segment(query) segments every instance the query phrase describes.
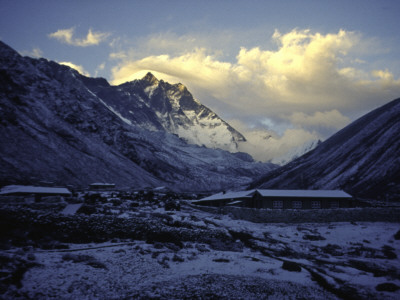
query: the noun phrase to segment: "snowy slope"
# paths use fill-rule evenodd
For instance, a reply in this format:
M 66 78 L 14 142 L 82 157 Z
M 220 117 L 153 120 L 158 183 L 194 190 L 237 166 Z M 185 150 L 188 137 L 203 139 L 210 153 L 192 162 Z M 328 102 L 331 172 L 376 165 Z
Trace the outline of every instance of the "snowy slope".
M 227 214 L 204 212 L 183 203 L 180 211 L 167 211 L 162 204 L 155 209 L 155 204 L 143 202 L 137 207 L 129 209 L 125 203 L 113 208 L 113 216 L 97 213 L 91 216 L 77 215 L 64 216 L 43 210 L 33 211 L 22 206 L 2 211 L 2 225 L 7 225 L 7 248 L 2 247 L 0 253 L 4 266 L 2 270 L 5 278 L 15 277 L 12 283 L 20 281 L 19 285 L 11 284 L 5 280 L 1 282 L 2 299 L 28 298 L 87 299 L 298 299 L 400 299 L 400 260 L 399 222 L 373 222 L 286 223 L 260 223 L 250 222 Z M 20 238 L 22 231 L 33 237 L 29 240 Z M 99 203 L 96 211 L 104 210 Z M 333 209 L 329 215 L 338 215 Z M 353 209 L 343 211 L 351 214 Z
M 313 140 L 303 144 L 302 146 L 293 148 L 283 155 L 279 157 L 275 158 L 271 160 L 272 163 L 280 165 L 284 165 L 294 160 L 317 147 L 321 142 L 320 140 Z
M 71 68 L 43 59 L 34 59 L 21 56 L 8 46 L 0 42 L 0 137 L 0 184 L 11 184 L 15 183 L 34 184 L 44 181 L 81 186 L 94 182 L 114 182 L 120 187 L 168 186 L 178 190 L 213 190 L 245 184 L 274 167 L 274 165 L 257 163 L 243 153 L 234 154 L 221 150 L 216 150 L 189 144 L 177 136 L 165 129 L 165 120 L 156 115 L 163 112 L 162 104 L 167 110 L 172 105 L 168 102 L 158 102 L 158 98 L 147 96 L 152 92 L 139 87 L 136 95 L 132 96 L 138 82 L 129 83 L 124 86 L 112 87 L 105 79 L 84 77 Z M 149 100 L 155 100 L 153 104 L 149 105 Z
M 400 130 L 400 99 L 396 99 L 357 120 L 343 129 L 311 151 L 290 163 L 269 173 L 260 180 L 254 183 L 251 187 L 272 188 L 343 189 L 356 195 L 369 198 L 377 197 L 383 199 L 399 199 L 400 191 L 400 142 L 399 138 Z
M 179 83 L 172 85 L 162 80 L 158 80 L 153 74 L 148 73 L 143 79 L 125 83 L 118 86 L 104 86 L 94 82 L 89 83 L 91 89 L 101 98 L 116 111 L 117 111 L 125 118 L 135 124 L 150 130 L 164 130 L 170 133 L 176 134 L 191 144 L 204 145 L 210 148 L 219 148 L 233 152 L 237 151 L 238 143 L 246 141 L 243 136 L 208 108 L 195 99 L 185 86 Z

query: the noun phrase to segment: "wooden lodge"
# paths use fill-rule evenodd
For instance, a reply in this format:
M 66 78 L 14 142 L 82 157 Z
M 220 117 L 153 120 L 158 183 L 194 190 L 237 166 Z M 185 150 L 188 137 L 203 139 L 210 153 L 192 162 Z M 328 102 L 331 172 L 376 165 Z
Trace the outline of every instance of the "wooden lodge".
M 0 196 L 12 196 L 33 197 L 37 201 L 44 197 L 57 196 L 66 197 L 70 197 L 72 194 L 67 188 L 57 187 L 30 186 L 18 185 L 10 185 L 2 188 L 0 192 Z
M 352 206 L 352 196 L 341 190 L 272 190 L 259 189 L 247 191 L 220 193 L 192 202 L 193 204 L 219 207 L 226 206 L 233 206 L 255 208 L 278 209 L 315 209 L 338 208 L 346 208 Z

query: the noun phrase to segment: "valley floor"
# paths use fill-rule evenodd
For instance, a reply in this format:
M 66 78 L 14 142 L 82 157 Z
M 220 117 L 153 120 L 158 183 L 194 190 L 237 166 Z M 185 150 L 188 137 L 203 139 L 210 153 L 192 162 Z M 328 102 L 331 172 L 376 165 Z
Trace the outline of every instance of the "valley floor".
M 118 219 L 140 218 L 140 222 L 162 222 L 183 236 L 181 241 L 169 241 L 159 237 L 150 239 L 114 239 L 110 241 L 93 243 L 66 243 L 48 250 L 34 246 L 14 246 L 1 250 L 0 257 L 2 261 L 2 297 L 7 298 L 61 299 L 197 299 L 221 298 L 227 299 L 400 299 L 400 244 L 399 235 L 400 223 L 370 222 L 359 222 L 283 224 L 265 224 L 232 219 L 228 216 L 209 213 L 183 205 L 181 211 L 165 211 L 162 207 L 155 210 L 150 207 L 121 215 Z M 4 284 L 7 274 L 13 278 L 8 284 Z

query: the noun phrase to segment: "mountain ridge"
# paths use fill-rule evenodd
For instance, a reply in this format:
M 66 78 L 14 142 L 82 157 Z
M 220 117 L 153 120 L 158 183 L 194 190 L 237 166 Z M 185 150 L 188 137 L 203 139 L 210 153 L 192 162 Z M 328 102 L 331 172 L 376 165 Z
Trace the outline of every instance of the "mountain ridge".
M 125 100 L 129 100 L 127 90 L 122 87 L 113 87 L 104 78 L 89 78 L 68 67 L 48 60 L 23 57 L 2 42 L 0 46 L 0 120 L 0 133 L 2 137 L 0 148 L 0 184 L 18 183 L 36 184 L 42 181 L 51 181 L 61 185 L 70 184 L 81 187 L 93 182 L 113 182 L 122 187 L 168 186 L 173 189 L 183 191 L 200 191 L 219 190 L 234 186 L 244 186 L 263 173 L 275 167 L 273 164 L 256 163 L 245 154 L 234 154 L 218 149 L 211 149 L 186 143 L 182 138 L 165 130 L 154 110 L 139 99 L 129 102 L 133 107 L 116 109 L 112 102 L 113 96 L 125 95 Z M 146 96 L 146 91 L 139 89 L 138 94 Z M 123 113 L 130 114 L 131 118 L 124 117 Z M 154 128 L 144 128 L 146 123 Z
M 313 189 L 343 189 L 362 198 L 396 199 L 400 194 L 400 141 L 398 137 L 400 130 L 400 97 L 372 111 L 353 122 L 316 147 L 316 148 L 286 165 L 270 172 L 252 184 L 251 187 L 270 188 L 285 188 L 294 189 L 298 188 Z
M 193 96 L 182 83 L 170 84 L 162 80 L 158 80 L 153 74 L 149 72 L 142 78 L 113 87 L 126 95 L 125 99 L 121 99 L 116 102 L 117 97 L 111 98 L 101 90 L 95 91 L 103 99 L 108 102 L 108 104 L 121 111 L 120 107 L 124 106 L 127 102 L 137 100 L 147 106 L 156 113 L 154 119 L 147 119 L 143 121 L 135 119 L 125 110 L 124 117 L 141 126 L 146 126 L 151 130 L 158 130 L 162 129 L 177 135 L 192 144 L 203 145 L 210 148 L 218 148 L 233 152 L 238 151 L 238 143 L 246 141 L 245 137 L 207 107 L 202 104 L 196 99 Z M 144 109 L 142 105 L 140 108 Z

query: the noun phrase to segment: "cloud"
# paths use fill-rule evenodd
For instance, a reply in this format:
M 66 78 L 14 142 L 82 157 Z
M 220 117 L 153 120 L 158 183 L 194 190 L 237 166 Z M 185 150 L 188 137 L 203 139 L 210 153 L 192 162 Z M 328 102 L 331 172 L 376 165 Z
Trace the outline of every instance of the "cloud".
M 283 134 L 278 134 L 274 131 L 263 128 L 249 128 L 242 122 L 238 120 L 233 120 L 229 122 L 245 136 L 248 142 L 239 144 L 239 151 L 250 153 L 256 161 L 269 161 L 278 164 L 289 161 L 295 153 L 294 149 L 298 149 L 317 141 L 320 139 L 319 134 L 314 131 L 310 131 L 300 128 L 291 128 L 284 130 Z
M 43 57 L 43 51 L 39 48 L 35 47 L 37 48 L 34 48 L 30 51 L 25 51 L 20 54 L 30 56 L 34 58 L 38 58 Z
M 59 62 L 59 64 L 68 66 L 69 67 L 76 70 L 77 71 L 81 74 L 85 76 L 90 77 L 90 73 L 85 70 L 81 65 L 77 65 L 71 62 Z
M 84 47 L 90 46 L 97 45 L 106 40 L 110 35 L 110 33 L 102 32 L 95 32 L 89 29 L 88 33 L 85 38 L 74 38 L 74 34 L 75 28 L 71 27 L 73 28 L 67 29 L 61 29 L 55 32 L 48 35 L 50 38 L 54 38 L 64 43 L 75 46 Z
M 113 69 L 114 83 L 117 84 L 135 79 L 135 75 L 134 74 L 142 70 L 153 70 L 183 79 L 185 81 L 194 81 L 198 86 L 208 90 L 219 89 L 229 78 L 230 74 L 229 70 L 232 64 L 214 60 L 212 56 L 207 55 L 206 49 L 195 49 L 194 51 L 177 57 L 171 57 L 168 55 L 150 56 L 133 62 L 124 62 L 119 66 Z
M 256 136 L 250 135 L 249 138 L 250 145 L 247 145 L 249 153 L 251 153 L 253 157 L 261 161 L 270 161 L 279 164 L 288 162 L 291 159 L 298 153 L 295 149 L 301 149 L 310 144 L 319 140 L 319 136 L 316 132 L 312 132 L 302 129 L 288 129 L 280 136 L 275 136 L 273 135 L 263 143 Z
M 307 30 L 295 29 L 283 34 L 276 30 L 271 38 L 272 46 L 239 48 L 235 60 L 224 61 L 218 51 L 204 47 L 196 47 L 172 54 L 153 54 L 140 57 L 125 52 L 119 54 L 118 65 L 112 69 L 112 84 L 118 84 L 138 78 L 137 74 L 144 70 L 154 71 L 174 77 L 179 78 L 200 101 L 211 108 L 228 121 L 237 119 L 248 124 L 267 119 L 285 128 L 275 139 L 289 150 L 291 138 L 297 134 L 307 141 L 312 137 L 324 139 L 347 124 L 357 116 L 400 96 L 400 79 L 395 77 L 390 69 L 370 69 L 366 59 L 370 50 L 374 56 L 378 55 L 372 46 L 374 39 L 366 39 L 359 33 L 341 30 L 335 33 L 324 34 Z M 161 45 L 167 53 L 169 48 L 173 47 L 173 40 Z M 154 36 L 148 44 L 157 47 Z M 158 53 L 150 51 L 150 47 L 148 53 Z M 178 39 L 178 44 L 183 42 Z M 297 131 L 286 131 L 290 129 Z
M 103 71 L 105 69 L 106 63 L 104 62 L 100 64 L 99 64 L 96 69 L 95 71 L 95 75 L 93 76 L 97 77 L 101 71 Z
M 217 55 L 204 48 L 197 48 L 180 55 L 152 55 L 139 59 L 131 60 L 119 53 L 120 64 L 113 69 L 113 82 L 117 84 L 134 79 L 134 74 L 142 70 L 153 70 L 180 78 L 184 84 L 203 95 L 214 97 L 213 101 L 227 104 L 238 110 L 246 102 L 246 109 L 254 113 L 264 111 L 269 115 L 272 107 L 274 116 L 276 113 L 289 115 L 300 109 L 305 113 L 312 113 L 316 110 L 323 111 L 335 109 L 342 111 L 359 109 L 360 105 L 367 107 L 374 107 L 378 101 L 382 102 L 397 96 L 400 89 L 400 83 L 393 79 L 389 71 L 376 70 L 372 71 L 357 69 L 360 64 L 345 66 L 341 65 L 350 53 L 357 51 L 367 51 L 363 49 L 357 49 L 361 39 L 359 34 L 342 30 L 337 33 L 325 34 L 313 33 L 309 30 L 294 30 L 284 35 L 276 31 L 271 38 L 278 48 L 274 50 L 263 50 L 258 47 L 249 49 L 241 48 L 234 63 L 219 60 Z
M 127 56 L 125 52 L 121 51 L 119 52 L 113 52 L 109 54 L 109 58 L 113 60 L 123 60 L 127 58 Z
M 288 118 L 291 122 L 291 123 L 300 127 L 317 127 L 333 128 L 337 130 L 340 129 L 349 124 L 350 120 L 347 116 L 343 116 L 338 110 L 334 109 L 330 111 L 321 112 L 317 111 L 312 115 L 308 115 L 301 112 L 295 112 Z

